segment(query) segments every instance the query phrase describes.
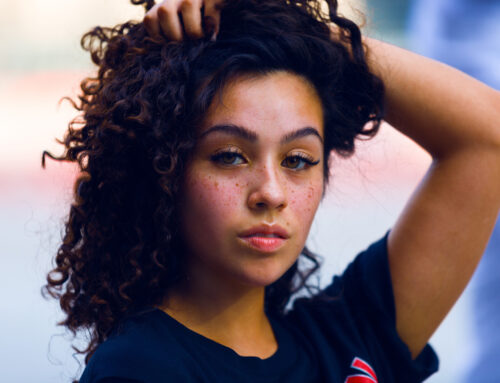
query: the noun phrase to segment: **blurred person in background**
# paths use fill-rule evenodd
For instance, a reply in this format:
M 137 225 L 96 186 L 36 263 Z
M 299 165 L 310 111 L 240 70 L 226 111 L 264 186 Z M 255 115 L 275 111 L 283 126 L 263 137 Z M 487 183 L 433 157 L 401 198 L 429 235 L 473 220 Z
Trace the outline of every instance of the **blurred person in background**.
M 423 55 L 442 61 L 463 71 L 496 89 L 500 89 L 500 0 L 414 0 L 410 13 L 409 32 L 411 49 Z M 493 234 L 472 283 L 473 303 L 473 321 L 475 334 L 477 341 L 477 353 L 464 381 L 474 383 L 500 382 L 500 367 L 498 363 L 500 351 L 500 296 L 498 292 L 500 288 L 500 221 L 497 221 Z

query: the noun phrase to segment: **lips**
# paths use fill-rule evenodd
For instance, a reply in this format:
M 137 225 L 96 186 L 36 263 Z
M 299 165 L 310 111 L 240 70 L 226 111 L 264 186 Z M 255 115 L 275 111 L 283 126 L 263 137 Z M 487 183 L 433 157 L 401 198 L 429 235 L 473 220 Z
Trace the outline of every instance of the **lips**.
M 278 225 L 260 225 L 251 228 L 240 233 L 239 232 L 239 236 L 244 238 L 247 237 L 252 237 L 273 238 L 280 238 L 285 239 L 289 238 L 289 234 L 285 229 Z
M 289 237 L 288 231 L 278 225 L 258 225 L 260 226 L 253 227 L 240 233 L 239 236 L 242 242 L 247 246 L 262 253 L 272 253 L 281 248 Z

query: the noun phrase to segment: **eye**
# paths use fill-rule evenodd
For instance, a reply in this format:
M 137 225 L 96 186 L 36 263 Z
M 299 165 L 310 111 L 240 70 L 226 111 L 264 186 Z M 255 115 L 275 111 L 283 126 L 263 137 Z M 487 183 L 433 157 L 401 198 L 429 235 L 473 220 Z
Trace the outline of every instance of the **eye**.
M 242 154 L 236 151 L 230 150 L 224 150 L 226 151 L 221 151 L 211 156 L 211 160 L 214 162 L 224 165 L 239 165 L 243 163 L 244 163 L 245 159 L 243 158 Z
M 282 166 L 284 166 L 294 170 L 303 170 L 316 165 L 320 162 L 319 160 L 315 161 L 310 157 L 304 154 L 297 154 L 295 155 L 288 156 L 282 161 Z

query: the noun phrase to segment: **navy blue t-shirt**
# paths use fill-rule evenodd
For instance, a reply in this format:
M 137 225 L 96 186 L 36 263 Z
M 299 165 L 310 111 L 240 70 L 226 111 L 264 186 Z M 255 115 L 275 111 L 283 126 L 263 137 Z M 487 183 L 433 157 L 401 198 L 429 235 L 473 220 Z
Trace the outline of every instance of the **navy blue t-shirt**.
M 236 352 L 189 329 L 159 309 L 151 308 L 126 319 L 123 326 L 98 347 L 84 371 L 79 383 L 165 383 L 172 382 L 263 383 L 280 382 L 293 383 L 322 382 L 355 383 L 403 383 L 421 382 L 438 369 L 438 358 L 429 344 L 414 361 L 407 347 L 398 336 L 395 326 L 395 309 L 387 255 L 387 233 L 383 238 L 358 255 L 341 276 L 334 277 L 332 283 L 313 298 L 300 298 L 295 301 L 292 308 L 283 318 L 269 317 L 278 345 L 278 350 L 270 358 L 239 356 Z

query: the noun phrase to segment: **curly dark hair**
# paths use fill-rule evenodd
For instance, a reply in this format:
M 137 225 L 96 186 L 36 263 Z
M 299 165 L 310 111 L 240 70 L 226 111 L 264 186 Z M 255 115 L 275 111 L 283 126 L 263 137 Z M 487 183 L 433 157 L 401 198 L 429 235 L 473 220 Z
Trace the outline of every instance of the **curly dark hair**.
M 82 114 L 70 122 L 62 143 L 66 149 L 60 157 L 44 151 L 42 158 L 43 168 L 46 156 L 56 160 L 78 163 L 80 173 L 74 185 L 74 197 L 65 226 L 65 233 L 55 259 L 56 266 L 48 274 L 42 293 L 58 300 L 67 318 L 58 323 L 68 328 L 75 336 L 77 331 L 86 330 L 91 336 L 85 350 L 74 349 L 85 356 L 85 363 L 121 320 L 132 313 L 161 303 L 167 291 L 184 276 L 185 266 L 177 206 L 179 191 L 187 160 L 195 144 L 195 131 L 213 99 L 231 79 L 244 74 L 264 75 L 277 71 L 288 71 L 304 77 L 314 85 L 322 102 L 324 117 L 324 175 L 326 184 L 329 175 L 328 160 L 331 150 L 347 157 L 354 152 L 356 138 L 374 136 L 383 116 L 384 87 L 381 80 L 369 70 L 359 28 L 356 24 L 338 14 L 336 0 L 327 0 L 329 12 L 324 14 L 319 0 L 227 0 L 222 4 L 220 30 L 215 42 L 208 37 L 178 42 L 149 37 L 142 22 L 130 21 L 111 28 L 97 27 L 84 35 L 81 43 L 99 69 L 96 75 L 81 81 L 81 95 L 72 104 Z M 282 314 L 292 295 L 307 286 L 306 279 L 320 267 L 317 257 L 305 247 L 297 262 L 276 282 L 266 287 L 265 306 L 268 313 Z M 131 0 L 150 9 L 155 3 L 150 0 Z M 311 260 L 314 266 L 304 269 L 298 264 L 301 259 Z M 338 39 L 332 39 L 330 27 L 334 23 L 338 29 Z

